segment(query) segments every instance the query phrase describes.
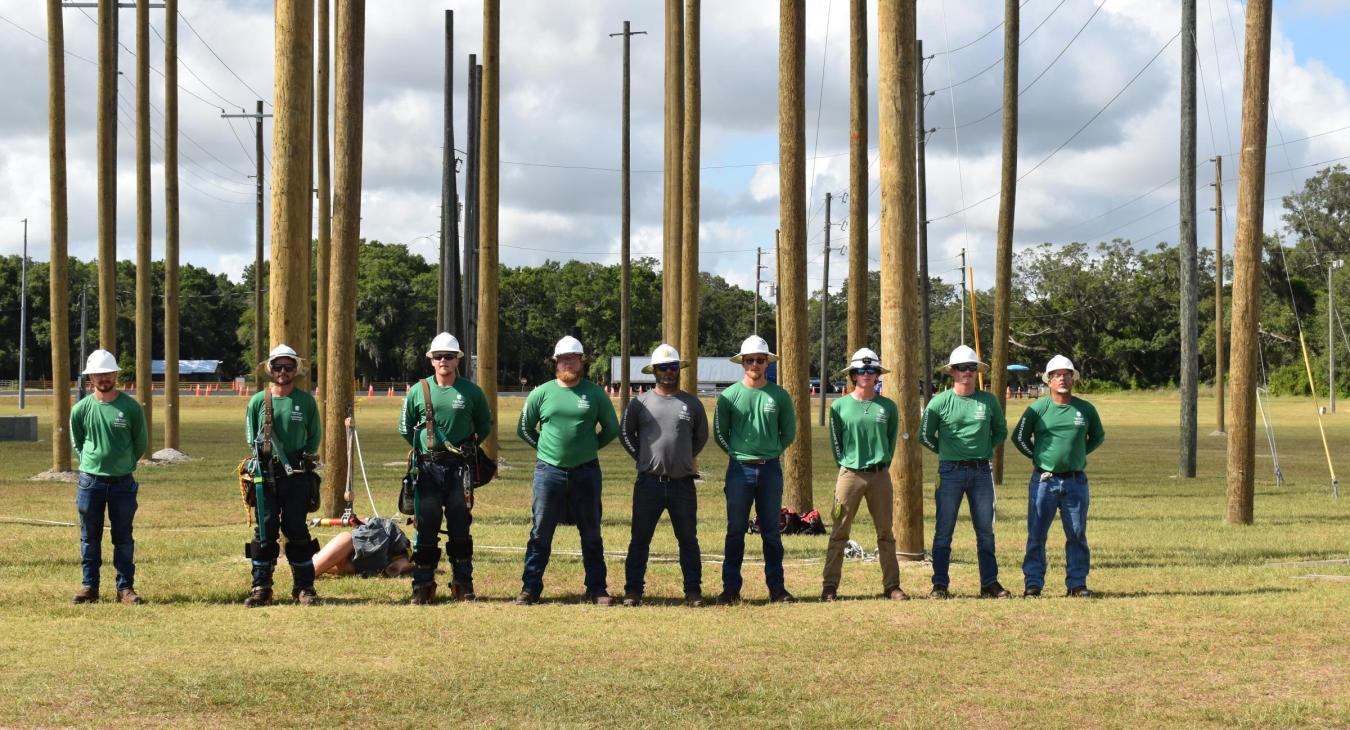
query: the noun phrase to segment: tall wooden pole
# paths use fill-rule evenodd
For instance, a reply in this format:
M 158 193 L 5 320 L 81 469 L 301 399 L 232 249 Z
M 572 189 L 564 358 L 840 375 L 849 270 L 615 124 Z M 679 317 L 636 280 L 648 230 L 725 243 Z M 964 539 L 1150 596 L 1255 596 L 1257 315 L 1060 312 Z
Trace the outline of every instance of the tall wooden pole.
M 925 103 L 923 53 L 922 40 L 916 40 L 915 86 L 916 90 L 916 190 L 917 204 L 920 330 L 920 367 L 921 401 L 925 406 L 933 394 L 933 376 L 934 370 L 931 347 L 930 280 L 927 232 L 926 183 L 926 142 L 928 131 L 924 121 Z
M 781 229 L 775 229 L 775 241 L 774 256 L 775 260 L 774 305 L 775 337 L 773 348 L 780 349 L 783 329 L 782 312 L 782 284 L 784 277 L 782 266 L 783 261 L 781 239 Z
M 273 162 L 269 310 L 269 334 L 273 344 L 286 343 L 307 359 L 309 344 L 309 301 L 310 243 L 309 239 L 310 163 L 312 154 L 313 0 L 277 0 L 275 7 L 275 56 L 276 82 L 274 104 Z
M 48 96 L 50 219 L 50 258 L 49 287 L 53 392 L 52 407 L 52 472 L 66 472 L 71 470 L 71 444 L 68 430 L 70 411 L 69 385 L 71 381 L 69 324 L 68 249 L 68 217 L 67 194 L 65 102 L 64 35 L 61 0 L 47 0 L 48 42 Z
M 872 343 L 867 343 L 868 257 L 868 192 L 867 169 L 868 117 L 867 73 L 867 0 L 850 0 L 850 111 L 848 216 L 849 234 L 848 246 L 847 349 L 849 354 Z
M 330 74 L 330 0 L 316 0 L 315 75 L 315 127 L 314 131 L 315 153 L 315 182 L 317 202 L 315 317 L 316 349 L 312 371 L 314 382 L 321 396 L 318 400 L 321 422 L 326 422 L 328 415 L 327 403 L 328 387 L 326 377 L 329 366 L 327 340 L 330 281 L 331 237 L 331 188 L 329 132 Z
M 828 368 L 827 330 L 829 303 L 829 265 L 831 250 L 831 233 L 833 224 L 831 216 L 832 193 L 827 192 L 825 198 L 825 211 L 824 240 L 822 256 L 823 266 L 820 312 L 819 385 L 820 404 L 819 411 L 819 426 L 826 426 L 827 395 L 830 383 Z
M 165 385 L 164 444 L 166 448 L 180 450 L 179 369 L 179 331 L 180 327 L 179 306 L 179 188 L 178 171 L 177 0 L 165 0 L 164 127 L 165 223 L 164 294 L 164 376 Z
M 1231 350 L 1230 366 L 1232 389 L 1229 417 L 1232 426 L 1227 453 L 1227 522 L 1231 524 L 1252 524 L 1254 509 L 1255 405 L 1258 305 L 1261 279 L 1259 268 L 1263 239 L 1263 204 L 1265 181 L 1269 85 L 1270 37 L 1272 6 L 1270 0 L 1248 0 L 1246 16 L 1241 144 L 1237 201 L 1238 205 L 1233 274 Z
M 664 192 L 662 320 L 663 340 L 680 350 L 681 321 L 679 311 L 682 290 L 680 279 L 683 261 L 680 251 L 683 239 L 682 229 L 684 210 L 682 198 L 683 190 L 684 90 L 684 22 L 681 0 L 665 0 L 665 93 Z
M 478 383 L 483 390 L 491 413 L 497 414 L 499 265 L 498 243 L 500 100 L 500 0 L 483 0 L 483 65 L 481 85 L 479 196 L 479 232 Z M 497 442 L 495 434 L 484 444 L 485 450 L 495 459 L 497 452 Z
M 1216 409 L 1216 430 L 1218 434 L 1225 434 L 1224 373 L 1224 305 L 1223 216 L 1222 179 L 1222 156 L 1215 156 L 1215 337 L 1215 387 Z
M 265 181 L 267 172 L 264 168 L 263 141 L 263 102 L 260 98 L 256 103 L 255 122 L 255 240 L 253 313 L 254 317 L 253 342 L 254 346 L 253 356 L 250 360 L 250 365 L 260 362 L 268 351 L 265 345 L 264 332 L 266 321 L 264 317 L 263 282 L 263 266 L 266 253 L 264 242 L 264 227 Z M 254 370 L 255 388 L 260 391 L 264 386 L 265 379 L 258 371 Z
M 116 329 L 117 321 L 116 274 L 117 257 L 116 182 L 118 56 L 117 51 L 117 0 L 98 0 L 98 64 L 97 153 L 98 279 L 99 323 L 99 347 L 117 355 Z
M 1179 238 L 1180 322 L 1180 366 L 1179 371 L 1180 401 L 1178 473 L 1181 478 L 1194 478 L 1196 473 L 1198 375 L 1198 274 L 1196 224 L 1196 0 L 1182 0 L 1180 122 L 1180 234 Z
M 781 234 L 779 291 L 782 329 L 779 333 L 779 358 L 778 381 L 787 391 L 794 405 L 797 425 L 796 439 L 785 454 L 784 482 L 785 486 L 784 502 L 804 514 L 813 508 L 810 396 L 808 381 L 810 363 L 806 303 L 806 245 L 804 60 L 805 50 L 805 0 L 780 0 L 779 79 L 780 207 Z
M 878 95 L 881 174 L 881 246 L 880 259 L 882 356 L 891 362 L 892 373 L 886 377 L 886 394 L 897 402 L 900 415 L 900 434 L 891 468 L 895 501 L 894 522 L 898 552 L 906 558 L 921 559 L 924 551 L 922 458 L 918 443 L 919 397 L 912 384 L 917 382 L 920 360 L 916 322 L 917 307 L 915 265 L 916 206 L 915 171 L 915 104 L 916 20 L 914 3 L 906 0 L 878 0 L 878 44 L 879 72 Z
M 445 14 L 443 105 L 443 150 L 441 254 L 440 285 L 442 308 L 438 313 L 439 331 L 451 331 L 458 337 L 463 337 L 460 303 L 460 251 L 458 234 L 459 228 L 459 198 L 456 184 L 453 124 L 453 53 L 453 10 L 446 9 Z
M 325 480 L 324 512 L 336 516 L 342 504 L 348 460 L 344 417 L 352 411 L 354 385 L 356 276 L 360 219 L 360 200 L 362 165 L 365 0 L 336 0 L 334 144 L 334 182 L 330 292 L 328 316 L 326 398 L 329 402 L 328 419 L 323 422 L 326 472 L 339 477 Z
M 691 393 L 697 393 L 698 373 L 699 296 L 700 292 L 699 260 L 700 172 L 701 116 L 700 0 L 686 0 L 685 13 L 683 128 L 682 212 L 680 257 L 682 269 L 680 276 L 680 355 L 690 364 L 680 372 L 681 389 Z
M 623 41 L 621 123 L 621 213 L 620 330 L 620 411 L 625 412 L 630 398 L 631 380 L 631 254 L 630 238 L 631 216 L 630 181 L 630 43 L 632 35 L 645 34 L 645 31 L 632 32 L 630 21 L 624 21 L 622 33 L 613 35 L 622 35 Z
M 147 434 L 153 435 L 152 329 L 153 319 L 151 300 L 153 289 L 151 274 L 151 224 L 149 91 L 149 4 L 147 0 L 136 3 L 135 15 L 136 21 L 136 205 L 135 346 L 135 378 L 136 396 L 144 412 Z
M 991 387 L 1002 411 L 1006 411 L 1007 370 L 1009 354 L 1012 258 L 1017 179 L 1020 13 L 1018 0 L 1005 0 L 1002 141 L 1000 204 L 997 228 L 997 245 L 995 279 L 995 308 L 993 320 L 992 369 Z M 993 480 L 997 485 L 1003 482 L 1004 444 L 1000 443 L 995 449 L 993 463 Z
M 467 79 L 468 95 L 466 107 L 465 228 L 464 248 L 465 252 L 465 262 L 462 310 L 465 314 L 465 331 L 461 341 L 469 376 L 477 381 L 478 374 L 475 366 L 478 330 L 479 259 L 479 196 L 478 192 L 480 155 L 481 93 L 482 65 L 478 64 L 476 54 L 469 54 Z

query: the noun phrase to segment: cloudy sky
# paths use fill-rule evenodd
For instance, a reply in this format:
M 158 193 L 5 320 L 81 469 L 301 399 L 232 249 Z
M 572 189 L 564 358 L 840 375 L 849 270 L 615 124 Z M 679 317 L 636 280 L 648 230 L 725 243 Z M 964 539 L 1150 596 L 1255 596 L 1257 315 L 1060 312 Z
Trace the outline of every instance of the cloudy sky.
M 618 260 L 621 40 L 610 36 L 626 20 L 650 35 L 633 38 L 633 246 L 636 254 L 660 255 L 664 4 L 658 0 L 507 0 L 502 3 L 501 260 L 513 266 L 551 259 Z M 1179 4 L 1176 0 L 1026 0 L 1022 8 L 1020 174 L 1016 219 L 1017 246 L 1123 237 L 1145 244 L 1177 239 Z M 254 0 L 182 0 L 180 31 L 182 238 L 185 259 L 237 278 L 253 253 L 253 132 L 246 121 L 221 119 L 221 112 L 273 100 L 273 4 Z M 464 146 L 465 57 L 481 47 L 481 4 L 385 0 L 368 4 L 363 236 L 402 242 L 434 261 L 439 205 L 444 8 L 456 10 L 455 136 Z M 703 3 L 702 268 L 753 287 L 755 247 L 772 247 L 778 212 L 777 125 L 777 2 Z M 1001 4 L 987 0 L 936 0 L 920 3 L 919 29 L 927 55 L 925 87 L 935 91 L 927 107 L 928 167 L 931 269 L 956 282 L 959 251 L 968 248 L 979 285 L 989 285 L 998 205 Z M 1279 228 L 1279 197 L 1325 164 L 1350 157 L 1350 53 L 1350 1 L 1286 0 L 1276 4 L 1272 65 L 1270 143 L 1267 184 L 1267 230 Z M 6 103 L 0 106 L 0 254 L 15 254 L 21 248 L 21 217 L 30 218 L 29 243 L 33 257 L 45 260 L 48 243 L 45 4 L 34 0 L 0 0 L 0 68 L 4 69 Z M 821 285 L 825 193 L 847 191 L 848 0 L 811 0 L 807 12 L 807 127 L 811 289 Z M 1232 0 L 1199 0 L 1199 245 L 1212 247 L 1213 155 L 1224 154 L 1230 248 L 1234 224 L 1244 6 Z M 92 10 L 65 10 L 71 254 L 90 259 L 96 251 L 94 125 L 96 37 Z M 123 11 L 119 151 L 119 256 L 131 259 L 134 246 L 134 13 Z M 875 6 L 869 9 L 871 124 L 869 161 L 872 268 L 876 268 L 877 215 Z M 154 116 L 155 257 L 162 256 L 162 123 Z M 830 274 L 833 288 L 844 280 L 844 258 L 836 252 Z M 152 104 L 162 110 L 163 79 L 152 70 Z M 163 42 L 151 34 L 152 67 L 163 68 Z M 154 10 L 151 23 L 163 32 L 162 11 Z M 847 205 L 836 202 L 833 219 L 843 220 Z M 836 226 L 836 244 L 848 236 Z

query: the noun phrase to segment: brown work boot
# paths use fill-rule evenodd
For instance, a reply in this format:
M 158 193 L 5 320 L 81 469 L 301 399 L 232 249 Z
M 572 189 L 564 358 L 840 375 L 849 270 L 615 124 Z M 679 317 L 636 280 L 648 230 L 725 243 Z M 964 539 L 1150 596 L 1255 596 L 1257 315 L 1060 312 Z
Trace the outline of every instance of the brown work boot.
M 436 586 L 433 582 L 413 587 L 412 594 L 409 605 L 431 605 L 434 601 Z
M 626 592 L 622 602 L 623 606 L 628 607 L 637 607 L 641 605 L 643 598 L 643 594 L 638 592 Z
M 825 586 L 822 590 L 820 598 L 821 602 L 833 602 L 838 601 L 837 588 L 832 586 Z
M 99 600 L 98 589 L 83 585 L 71 599 L 71 604 L 82 604 L 97 603 Z
M 538 603 L 540 599 L 540 594 L 523 590 L 514 600 L 515 605 L 519 605 L 523 606 L 534 605 Z
M 716 605 L 721 606 L 732 606 L 740 603 L 742 599 L 739 592 L 724 590 L 716 599 Z
M 594 592 L 588 591 L 583 597 L 583 602 L 592 604 L 603 607 L 607 607 L 614 604 L 614 598 L 608 594 L 605 590 Z
M 1011 598 L 1010 592 L 1005 589 L 997 580 L 989 585 L 982 587 L 979 598 Z
M 119 602 L 126 604 L 138 605 L 143 603 L 143 599 L 135 592 L 133 588 L 118 589 L 117 595 Z
M 705 602 L 701 592 L 691 592 L 685 594 L 684 601 L 684 606 L 691 608 L 702 608 L 705 604 Z
M 272 604 L 273 598 L 273 590 L 269 587 L 255 586 L 251 591 L 242 604 L 247 608 L 264 607 Z
M 451 596 L 454 601 L 476 601 L 476 596 L 472 583 L 461 583 L 456 581 L 451 583 Z
M 792 603 L 796 602 L 795 597 L 783 587 L 770 590 L 770 594 L 769 599 L 771 603 Z
M 909 596 L 899 586 L 892 588 L 885 592 L 885 596 L 890 600 L 899 601 L 909 600 Z
M 307 587 L 293 590 L 293 598 L 297 604 L 304 606 L 317 606 L 322 601 L 313 587 Z

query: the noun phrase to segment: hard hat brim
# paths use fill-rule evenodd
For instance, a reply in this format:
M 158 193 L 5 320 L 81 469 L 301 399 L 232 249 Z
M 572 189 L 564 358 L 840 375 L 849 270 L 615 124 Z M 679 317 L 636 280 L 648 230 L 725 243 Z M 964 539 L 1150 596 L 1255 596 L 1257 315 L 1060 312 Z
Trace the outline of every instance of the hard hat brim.
M 1041 378 L 1044 383 L 1048 385 L 1050 381 L 1050 373 L 1060 370 L 1070 370 L 1073 374 L 1075 380 L 1079 379 L 1079 372 L 1074 368 L 1058 368 L 1054 371 L 1049 371 L 1042 373 Z
M 459 350 L 443 349 L 438 349 L 436 350 L 428 350 L 425 355 L 428 358 L 432 357 L 435 353 L 442 352 L 446 352 L 455 353 L 457 357 L 462 359 L 464 355 L 463 351 Z
M 295 360 L 297 365 L 296 374 L 303 375 L 307 373 L 307 365 L 304 359 L 297 356 L 283 355 L 265 360 L 259 363 L 257 367 L 258 372 L 265 377 L 270 376 L 270 365 L 275 359 L 286 358 Z
M 654 374 L 655 365 L 664 365 L 676 361 L 661 361 L 663 362 L 649 364 L 641 369 L 641 372 L 645 374 Z M 678 363 L 680 368 L 683 369 L 689 367 L 689 362 L 681 359 Z
M 86 368 L 80 373 L 83 375 L 116 374 L 120 372 L 120 369 L 97 368 Z
M 744 355 L 763 355 L 767 356 L 769 364 L 778 362 L 779 358 L 776 354 L 770 352 L 768 353 L 740 353 L 730 358 L 731 362 L 739 364 L 741 363 Z
M 855 367 L 851 362 L 848 366 L 837 372 L 837 375 L 847 377 Z M 879 372 L 878 374 L 886 374 L 890 372 L 890 370 L 877 364 L 873 366 L 878 368 Z

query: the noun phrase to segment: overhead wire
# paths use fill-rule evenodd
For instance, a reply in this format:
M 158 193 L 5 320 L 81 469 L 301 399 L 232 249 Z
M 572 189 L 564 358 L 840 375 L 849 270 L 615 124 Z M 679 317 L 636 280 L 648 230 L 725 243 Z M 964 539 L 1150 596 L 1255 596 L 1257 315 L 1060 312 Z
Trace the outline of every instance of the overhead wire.
M 978 78 L 994 68 L 999 66 L 1003 63 L 1005 56 L 1001 55 L 998 59 L 975 74 L 961 81 L 950 83 L 950 70 L 949 71 L 949 86 L 934 89 L 934 91 L 950 91 L 956 87 L 961 86 Z M 1024 37 L 1019 40 L 1018 44 L 1019 48 L 1040 30 L 1068 0 L 1060 0 L 1059 4 Z
M 1000 21 L 993 26 L 971 41 L 956 47 L 934 52 L 930 58 L 940 55 L 945 55 L 961 51 L 971 47 L 998 30 L 1003 27 L 1005 21 Z M 1031 0 L 1025 0 L 1019 5 L 1019 9 L 1024 8 Z
M 824 42 L 822 52 L 820 79 L 818 90 L 817 110 L 811 164 L 811 170 L 807 183 L 806 200 L 811 202 L 816 172 L 816 156 L 818 152 L 821 121 L 823 110 L 823 96 L 825 84 L 828 55 L 833 0 L 830 0 L 827 6 Z M 814 212 L 808 214 L 806 224 L 808 229 L 814 218 Z M 808 203 L 808 209 L 812 206 Z
M 245 88 L 253 94 L 254 98 L 262 100 L 267 106 L 272 106 L 263 95 L 257 92 L 235 72 L 211 46 L 201 34 L 194 27 L 186 15 L 179 11 L 178 15 L 192 33 L 235 79 L 239 81 Z

